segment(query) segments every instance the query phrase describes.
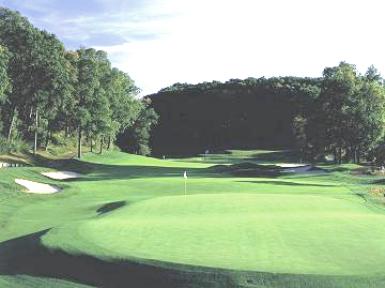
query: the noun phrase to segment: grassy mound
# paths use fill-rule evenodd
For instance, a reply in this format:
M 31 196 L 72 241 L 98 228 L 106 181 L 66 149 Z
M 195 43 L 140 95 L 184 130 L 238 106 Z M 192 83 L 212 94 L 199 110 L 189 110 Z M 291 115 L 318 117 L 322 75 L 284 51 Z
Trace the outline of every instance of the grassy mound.
M 381 273 L 385 258 L 377 256 L 385 254 L 385 246 L 381 244 L 385 236 L 385 232 L 382 228 L 385 222 L 385 215 L 376 213 L 362 205 L 363 200 L 347 198 L 338 199 L 324 196 L 249 194 L 223 194 L 161 197 L 139 202 L 133 205 L 128 205 L 107 216 L 52 230 L 43 239 L 45 244 L 52 248 L 57 248 L 74 253 L 82 252 L 104 258 L 156 260 L 175 263 L 231 269 L 280 273 L 339 275 L 372 274 Z M 366 237 L 367 231 L 371 231 L 371 238 Z

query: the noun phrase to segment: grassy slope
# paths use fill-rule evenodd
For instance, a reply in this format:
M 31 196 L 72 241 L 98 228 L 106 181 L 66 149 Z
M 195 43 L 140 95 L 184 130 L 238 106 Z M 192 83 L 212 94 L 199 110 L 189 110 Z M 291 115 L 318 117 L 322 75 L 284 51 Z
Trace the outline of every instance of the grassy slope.
M 284 158 L 278 152 L 271 152 L 267 156 L 259 151 L 251 153 L 237 151 L 232 154 L 215 155 L 205 159 L 160 160 L 114 152 L 101 157 L 89 154 L 83 160 L 93 164 L 75 163 L 76 169 L 88 174 L 84 179 L 56 184 L 65 187 L 64 193 L 46 196 L 29 195 L 21 193 L 13 182 L 14 177 L 56 183 L 39 175 L 42 168 L 22 168 L 4 169 L 0 171 L 0 242 L 11 244 L 14 238 L 51 228 L 42 238 L 45 245 L 74 254 L 86 254 L 110 261 L 122 258 L 155 265 L 178 268 L 178 264 L 241 270 L 286 273 L 278 277 L 267 274 L 256 274 L 244 284 L 254 287 L 288 287 L 343 287 L 347 285 L 353 287 L 382 287 L 381 269 L 385 263 L 384 250 L 382 243 L 385 238 L 385 215 L 381 208 L 370 205 L 363 199 L 354 195 L 352 191 L 362 192 L 373 179 L 366 177 L 352 177 L 349 173 L 350 166 L 330 174 L 289 176 L 277 178 L 236 178 L 214 173 L 206 167 L 216 163 L 239 163 L 243 159 L 266 162 L 269 156 L 276 162 L 283 162 Z M 8 287 L 22 287 L 34 281 L 47 281 L 47 287 L 56 287 L 51 280 L 10 277 L 0 277 L 0 283 L 11 283 Z M 186 168 L 189 175 L 188 197 L 184 197 L 184 182 L 181 174 Z M 324 279 L 322 275 L 360 275 L 359 279 L 354 277 L 342 277 Z M 244 281 L 242 272 L 232 275 L 236 283 Z M 196 280 L 191 280 L 189 284 L 193 288 Z M 0 255 L 4 245 L 0 244 Z
M 44 237 L 45 243 L 68 250 L 108 257 L 127 258 L 153 259 L 176 263 L 244 270 L 287 273 L 304 273 L 334 275 L 348 275 L 374 273 L 382 273 L 385 259 L 378 255 L 385 255 L 385 247 L 381 244 L 385 238 L 384 224 L 385 216 L 369 210 L 361 204 L 362 200 L 338 199 L 322 196 L 250 194 L 223 194 L 162 197 L 145 201 L 125 207 L 109 216 L 54 230 Z M 368 229 L 371 229 L 371 238 L 367 238 Z M 78 241 L 73 241 L 73 234 L 76 233 Z

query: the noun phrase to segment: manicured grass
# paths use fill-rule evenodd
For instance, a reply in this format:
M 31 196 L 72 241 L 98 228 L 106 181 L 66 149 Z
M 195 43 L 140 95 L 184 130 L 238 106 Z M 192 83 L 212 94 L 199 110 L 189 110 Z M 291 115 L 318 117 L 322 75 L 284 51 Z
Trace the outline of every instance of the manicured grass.
M 385 246 L 381 244 L 385 238 L 385 215 L 370 210 L 362 204 L 363 200 L 352 197 L 336 198 L 328 196 L 251 194 L 241 193 L 237 194 L 202 194 L 182 196 L 159 197 L 133 204 L 128 204 L 119 210 L 104 217 L 69 225 L 53 230 L 43 237 L 44 243 L 51 247 L 60 248 L 74 253 L 84 252 L 100 257 L 152 259 L 175 263 L 243 270 L 282 273 L 337 275 L 373 274 L 382 273 L 385 259 L 378 255 L 385 255 Z M 371 237 L 367 238 L 368 228 L 371 232 Z
M 370 201 L 365 193 L 379 177 L 355 176 L 350 172 L 358 166 L 322 166 L 327 172 L 266 178 L 260 177 L 237 177 L 208 168 L 214 164 L 250 162 L 268 163 L 268 157 L 272 157 L 271 163 L 293 162 L 293 154 L 285 152 L 235 151 L 211 156 L 210 160 L 199 158 L 162 160 L 117 152 L 108 152 L 103 155 L 87 154 L 81 162 L 73 161 L 62 165 L 85 174 L 85 178 L 61 182 L 50 180 L 39 175 L 46 167 L 0 169 L 0 283 L 12 283 L 11 287 L 27 287 L 28 283 L 43 283 L 48 287 L 65 287 L 53 282 L 55 278 L 73 283 L 106 286 L 103 271 L 125 269 L 112 263 L 143 263 L 130 269 L 146 277 L 152 277 L 144 267 L 158 267 L 153 282 L 131 286 L 138 287 L 156 287 L 158 279 L 168 279 L 166 287 L 294 287 L 383 287 L 385 276 L 382 270 L 385 263 L 385 214 L 382 206 Z M 21 178 L 59 185 L 64 189 L 62 193 L 42 196 L 21 193 L 13 178 Z M 26 256 L 35 249 L 49 272 L 31 271 Z M 80 263 L 87 263 L 77 270 L 94 265 L 94 276 L 84 279 L 70 269 Z M 10 252 L 15 245 L 35 247 L 16 257 Z M 127 287 L 131 278 L 122 273 L 113 287 Z M 27 262 L 23 269 L 17 266 L 10 272 L 2 255 L 11 263 Z M 189 175 L 187 193 L 185 197 L 183 173 L 186 169 Z M 11 274 L 27 274 L 24 279 Z M 196 274 L 183 274 L 186 268 Z

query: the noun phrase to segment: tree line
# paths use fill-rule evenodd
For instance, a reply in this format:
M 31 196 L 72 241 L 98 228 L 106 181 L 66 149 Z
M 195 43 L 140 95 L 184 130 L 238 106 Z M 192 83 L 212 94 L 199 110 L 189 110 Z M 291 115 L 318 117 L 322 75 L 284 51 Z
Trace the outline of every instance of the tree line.
M 358 73 L 355 66 L 342 61 L 338 66 L 325 68 L 321 78 L 282 77 L 264 78 L 232 79 L 224 83 L 216 81 L 196 84 L 177 83 L 147 97 L 151 99 L 151 105 L 160 116 L 159 124 L 154 132 L 151 140 L 156 154 L 190 154 L 201 153 L 206 150 L 238 149 L 243 148 L 294 149 L 301 152 L 302 158 L 308 161 L 323 160 L 326 155 L 334 156 L 336 162 L 348 161 L 359 162 L 363 159 L 381 161 L 385 160 L 384 137 L 385 95 L 384 82 L 377 70 L 372 65 L 364 75 Z
M 71 139 L 76 139 L 79 158 L 82 145 L 88 145 L 92 151 L 109 149 L 114 142 L 127 151 L 142 154 L 151 154 L 151 147 L 154 155 L 196 154 L 207 150 L 268 148 L 273 149 L 297 149 L 305 160 L 321 160 L 327 155 L 333 155 L 336 162 L 370 160 L 385 161 L 384 120 L 385 91 L 383 78 L 373 66 L 361 75 L 353 64 L 342 62 L 338 66 L 325 68 L 322 77 L 316 78 L 287 77 L 232 79 L 226 82 L 213 81 L 196 84 L 177 83 L 143 99 L 137 97 L 139 90 L 129 75 L 112 67 L 106 53 L 92 48 L 81 48 L 75 51 L 66 50 L 62 42 L 54 35 L 38 29 L 19 13 L 0 7 L 0 151 L 2 146 L 12 147 L 21 143 L 30 143 L 34 151 Z M 156 123 L 158 128 L 152 130 Z
M 358 73 L 354 65 L 342 62 L 338 66 L 325 68 L 323 74 L 319 92 L 312 103 L 312 106 L 294 119 L 299 147 L 309 157 L 318 157 L 331 152 L 338 163 L 350 160 L 355 163 L 359 163 L 362 158 L 369 160 L 375 160 L 382 163 L 384 160 L 382 156 L 382 146 L 384 142 L 385 124 L 385 96 L 384 81 L 374 66 L 369 67 L 366 73 L 362 75 Z
M 77 138 L 78 157 L 80 157 L 82 144 L 88 143 L 92 151 L 96 149 L 95 145 L 98 143 L 98 150 L 108 149 L 120 134 L 131 138 L 119 138 L 128 151 L 144 154 L 150 153 L 149 142 L 149 131 L 156 124 L 158 117 L 147 101 L 143 101 L 137 98 L 139 90 L 132 79 L 124 72 L 112 67 L 106 52 L 89 48 L 81 48 L 75 51 L 66 50 L 62 42 L 53 34 L 37 29 L 24 17 L 17 12 L 0 7 L 0 142 L 7 146 L 22 141 L 32 143 L 34 154 L 40 148 L 48 148 L 49 142 Z

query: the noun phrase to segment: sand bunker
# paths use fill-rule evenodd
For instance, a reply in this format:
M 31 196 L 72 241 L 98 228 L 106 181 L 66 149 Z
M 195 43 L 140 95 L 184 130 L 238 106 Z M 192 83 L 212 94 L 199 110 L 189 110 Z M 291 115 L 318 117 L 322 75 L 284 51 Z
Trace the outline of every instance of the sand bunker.
M 31 181 L 22 179 L 15 179 L 15 182 L 20 185 L 26 188 L 28 190 L 24 192 L 30 193 L 41 194 L 51 194 L 59 192 L 61 190 L 57 187 L 52 185 Z
M 281 171 L 285 173 L 326 173 L 324 169 L 308 164 L 281 164 L 277 165 L 280 166 L 282 170 Z
M 310 172 L 312 170 L 312 166 L 308 165 L 306 166 L 300 166 L 288 168 L 288 167 L 283 169 L 284 172 L 295 173 L 303 173 Z
M 62 180 L 73 179 L 81 177 L 82 175 L 78 173 L 69 171 L 58 171 L 54 172 L 46 172 L 40 173 L 43 175 L 49 178 L 56 180 Z
M 311 171 L 313 167 L 311 165 L 307 164 L 288 163 L 280 163 L 275 165 L 279 166 L 282 170 L 281 171 L 285 173 L 306 173 Z
M 304 164 L 290 163 L 278 163 L 280 164 L 275 164 L 278 166 L 282 168 L 293 168 L 306 167 L 310 166 L 308 164 Z

